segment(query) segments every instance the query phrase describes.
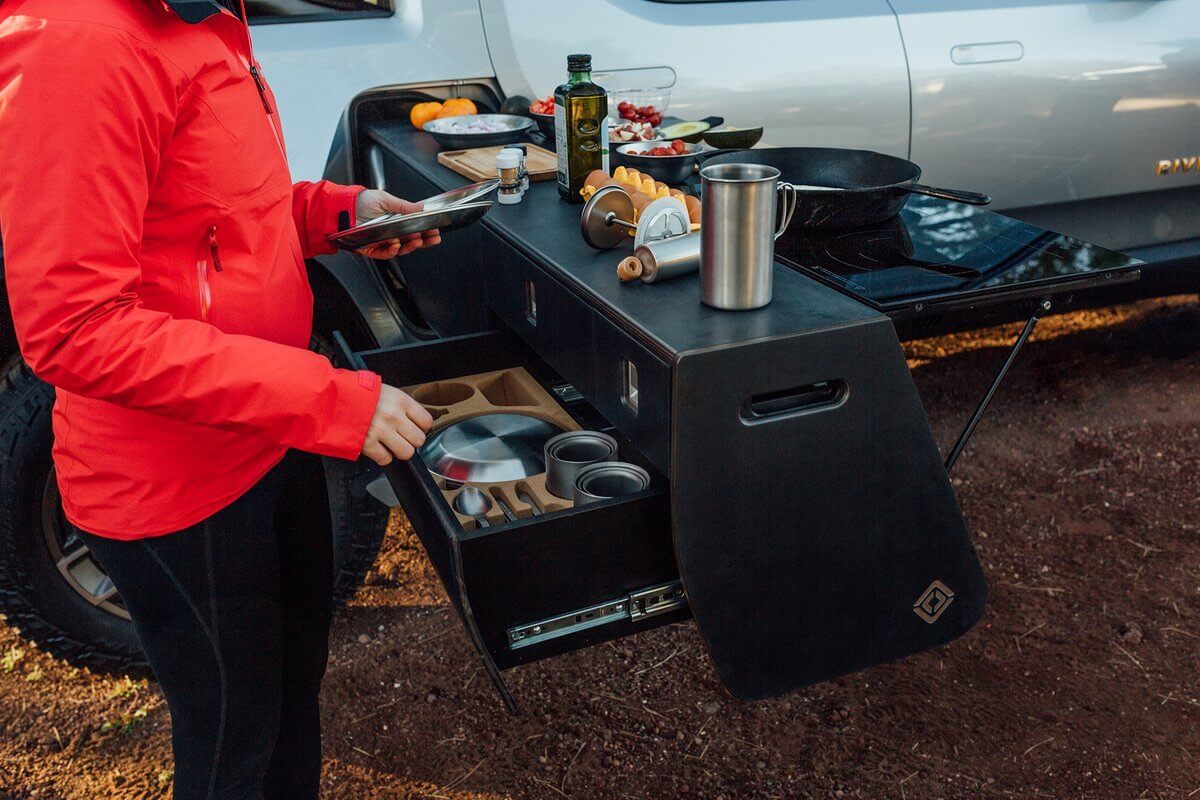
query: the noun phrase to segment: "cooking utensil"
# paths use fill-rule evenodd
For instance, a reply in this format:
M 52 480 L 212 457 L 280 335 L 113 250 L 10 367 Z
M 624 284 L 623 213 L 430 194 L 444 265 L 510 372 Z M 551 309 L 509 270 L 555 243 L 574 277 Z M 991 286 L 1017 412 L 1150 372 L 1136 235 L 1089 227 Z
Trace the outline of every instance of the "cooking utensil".
M 449 425 L 433 433 L 418 452 L 431 472 L 448 480 L 475 483 L 496 483 L 528 477 L 545 471 L 543 451 L 546 442 L 561 431 L 559 427 L 542 419 L 524 414 L 498 413 L 472 417 Z
M 638 155 L 639 153 L 663 145 L 659 142 L 632 142 L 618 145 L 613 152 L 613 164 L 634 168 L 641 172 L 667 184 L 677 186 L 686 182 L 695 171 L 696 155 L 704 149 L 700 144 L 685 144 L 687 150 L 683 155 L 659 156 Z
M 650 484 L 650 476 L 645 470 L 638 466 L 628 463 L 611 461 L 593 464 L 581 470 L 577 476 L 574 488 L 574 503 L 580 505 L 618 497 L 628 496 L 647 489 Z
M 613 183 L 596 190 L 583 207 L 580 220 L 581 233 L 586 243 L 597 249 L 604 250 L 613 248 L 629 239 L 628 232 L 634 232 L 640 241 L 650 240 L 683 234 L 690 230 L 690 224 L 685 205 L 676 199 L 660 198 L 647 205 L 638 224 L 633 224 L 634 210 L 632 201 L 623 188 Z
M 920 167 L 911 161 L 877 152 L 836 148 L 766 148 L 761 149 L 703 153 L 697 156 L 702 166 L 735 163 L 757 164 L 774 167 L 780 171 L 783 179 L 797 187 L 796 223 L 805 227 L 842 228 L 862 227 L 894 217 L 903 207 L 911 193 L 924 194 L 946 200 L 976 205 L 987 205 L 992 200 L 985 194 L 932 187 L 918 183 L 921 173 Z
M 491 200 L 465 203 L 407 214 L 390 214 L 382 216 L 361 225 L 329 235 L 326 240 L 340 249 L 353 250 L 390 239 L 436 229 L 442 234 L 471 224 L 482 218 L 493 205 Z
M 685 202 L 677 197 L 659 197 L 646 205 L 638 216 L 634 242 L 635 248 L 646 243 L 684 235 L 692 229 Z
M 494 497 L 507 521 L 516 521 L 518 517 L 503 498 L 497 493 Z
M 492 502 L 488 495 L 476 487 L 466 486 L 461 489 L 455 497 L 453 505 L 456 510 L 463 514 L 474 518 L 480 527 L 489 527 L 486 517 L 486 513 L 490 510 Z
M 420 201 L 423 211 L 432 211 L 464 203 L 477 201 L 494 191 L 499 185 L 498 179 L 492 178 L 440 193 Z
M 459 149 L 508 144 L 521 140 L 536 123 L 528 117 L 504 114 L 476 114 L 474 115 L 462 115 L 431 120 L 422 126 L 422 130 L 430 134 L 442 147 Z M 478 123 L 497 128 L 497 130 L 481 131 L 464 131 L 460 128 L 473 123 Z
M 795 189 L 789 183 L 780 183 L 780 171 L 774 167 L 750 163 L 722 163 L 704 166 L 701 170 L 702 189 L 700 274 L 701 278 L 701 299 L 706 305 L 725 310 L 749 310 L 763 307 L 771 301 L 774 263 L 774 242 L 789 225 L 796 203 Z M 776 226 L 777 206 L 781 208 L 780 223 Z
M 546 442 L 544 453 L 546 472 L 546 487 L 553 495 L 566 499 L 573 498 L 576 478 L 585 467 L 598 462 L 616 460 L 618 448 L 615 439 L 607 434 L 591 431 L 572 431 L 557 435 Z
M 538 516 L 542 513 L 540 508 L 536 501 L 526 492 L 518 492 L 518 499 L 530 507 L 532 516 Z
M 632 281 L 640 278 L 644 282 L 649 283 L 690 274 L 699 270 L 701 238 L 697 232 L 646 243 L 635 248 L 633 255 L 622 260 L 617 268 L 618 276 L 622 281 Z

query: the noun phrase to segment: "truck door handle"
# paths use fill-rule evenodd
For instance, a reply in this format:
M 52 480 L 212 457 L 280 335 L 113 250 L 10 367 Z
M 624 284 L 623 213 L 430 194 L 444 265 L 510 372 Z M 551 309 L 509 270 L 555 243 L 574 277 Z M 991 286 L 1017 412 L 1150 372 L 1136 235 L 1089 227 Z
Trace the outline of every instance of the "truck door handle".
M 1020 61 L 1023 57 L 1024 51 L 1022 43 L 1018 41 L 1003 41 L 962 44 L 955 46 L 951 49 L 950 55 L 952 62 L 958 65 L 971 65 Z

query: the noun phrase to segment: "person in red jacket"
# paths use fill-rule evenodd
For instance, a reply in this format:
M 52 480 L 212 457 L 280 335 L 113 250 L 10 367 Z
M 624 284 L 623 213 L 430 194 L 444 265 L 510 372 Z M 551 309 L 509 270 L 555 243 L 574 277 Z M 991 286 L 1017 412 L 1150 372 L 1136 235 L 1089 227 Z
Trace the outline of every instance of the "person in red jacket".
M 303 259 L 331 251 L 325 236 L 352 222 L 418 207 L 380 191 L 320 182 L 291 183 L 274 97 L 254 57 L 241 0 L 5 0 L 0 6 L 0 233 L 6 252 L 7 289 L 21 352 L 33 372 L 56 388 L 53 456 L 65 514 L 109 573 L 131 615 L 172 714 L 175 798 L 316 798 L 320 772 L 318 691 L 325 667 L 331 607 L 332 545 L 313 515 L 323 513 L 319 456 L 387 462 L 412 456 L 433 420 L 421 406 L 371 373 L 340 370 L 309 349 L 313 300 Z M 365 254 L 387 259 L 440 241 L 435 232 L 377 246 Z

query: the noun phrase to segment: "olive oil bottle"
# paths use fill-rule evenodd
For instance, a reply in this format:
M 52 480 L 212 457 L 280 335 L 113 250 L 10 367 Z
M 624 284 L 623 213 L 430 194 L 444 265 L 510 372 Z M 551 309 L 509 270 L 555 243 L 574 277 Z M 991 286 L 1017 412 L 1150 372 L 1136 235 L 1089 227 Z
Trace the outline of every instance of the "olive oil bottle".
M 607 148 L 607 95 L 605 90 L 591 81 L 591 56 L 587 54 L 568 55 L 569 81 L 555 90 L 555 145 L 557 157 L 557 173 L 559 194 L 566 201 L 576 203 L 582 202 L 580 191 L 589 172 L 604 167 L 604 153 Z

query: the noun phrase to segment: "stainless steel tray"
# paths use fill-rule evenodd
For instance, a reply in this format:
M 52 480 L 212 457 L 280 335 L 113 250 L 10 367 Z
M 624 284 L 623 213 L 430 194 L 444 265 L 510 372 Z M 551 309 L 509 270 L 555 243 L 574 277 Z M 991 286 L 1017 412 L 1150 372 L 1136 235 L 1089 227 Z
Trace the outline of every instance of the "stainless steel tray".
M 385 215 L 363 224 L 328 236 L 328 242 L 341 249 L 354 250 L 393 238 L 417 233 L 436 228 L 442 233 L 469 225 L 481 219 L 493 205 L 492 200 L 457 204 L 404 215 L 396 214 Z
M 500 182 L 498 178 L 492 178 L 447 191 L 427 198 L 419 202 L 426 212 L 460 204 L 479 201 L 498 187 Z

